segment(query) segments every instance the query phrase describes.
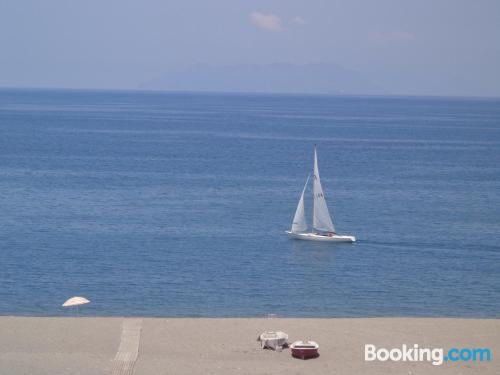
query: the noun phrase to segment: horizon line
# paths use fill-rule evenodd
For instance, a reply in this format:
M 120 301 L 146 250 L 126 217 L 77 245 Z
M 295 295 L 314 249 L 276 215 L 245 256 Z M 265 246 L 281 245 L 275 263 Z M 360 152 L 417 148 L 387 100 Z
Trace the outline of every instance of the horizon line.
M 23 86 L 0 86 L 0 91 L 12 90 L 53 91 L 71 91 L 94 92 L 130 92 L 166 94 L 201 94 L 208 95 L 212 94 L 227 95 L 259 95 L 282 96 L 306 96 L 339 97 L 354 97 L 377 98 L 424 98 L 447 99 L 465 99 L 488 100 L 500 100 L 500 96 L 476 95 L 455 95 L 425 94 L 374 94 L 352 93 L 296 92 L 268 91 L 236 91 L 214 90 L 179 90 L 157 89 L 127 88 L 95 88 L 73 87 L 55 87 L 45 86 L 41 87 Z

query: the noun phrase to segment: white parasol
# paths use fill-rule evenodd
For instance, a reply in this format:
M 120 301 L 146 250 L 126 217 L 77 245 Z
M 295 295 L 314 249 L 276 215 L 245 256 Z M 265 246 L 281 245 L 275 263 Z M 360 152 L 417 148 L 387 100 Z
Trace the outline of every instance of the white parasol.
M 78 306 L 90 303 L 90 300 L 87 299 L 83 297 L 77 296 L 76 296 L 69 299 L 62 304 L 63 307 L 71 307 L 76 306 L 77 312 L 77 316 L 78 314 Z

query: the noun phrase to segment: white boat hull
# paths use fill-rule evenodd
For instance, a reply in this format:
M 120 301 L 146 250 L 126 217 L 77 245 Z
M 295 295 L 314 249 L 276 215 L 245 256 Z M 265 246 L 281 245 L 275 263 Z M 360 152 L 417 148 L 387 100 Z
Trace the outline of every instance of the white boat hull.
M 333 234 L 329 235 L 324 235 L 312 233 L 294 233 L 290 231 L 285 231 L 289 236 L 296 239 L 312 241 L 338 242 L 356 242 L 356 237 L 352 236 Z

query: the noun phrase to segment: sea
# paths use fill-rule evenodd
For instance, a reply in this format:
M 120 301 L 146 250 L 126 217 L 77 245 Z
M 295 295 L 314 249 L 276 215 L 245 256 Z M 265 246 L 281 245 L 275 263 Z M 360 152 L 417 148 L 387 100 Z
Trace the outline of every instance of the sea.
M 119 91 L 1 89 L 0 94 L 0 315 L 59 316 L 149 316 L 264 317 L 268 316 L 331 317 L 411 316 L 456 317 L 500 317 L 500 98 L 380 97 Z M 317 144 L 319 167 L 325 195 L 337 232 L 358 237 L 354 245 L 293 240 L 287 236 L 303 185 L 313 166 L 313 146 Z M 60 307 L 71 296 L 83 296 L 92 301 L 78 310 Z M 311 224 L 311 190 L 306 191 L 306 213 Z

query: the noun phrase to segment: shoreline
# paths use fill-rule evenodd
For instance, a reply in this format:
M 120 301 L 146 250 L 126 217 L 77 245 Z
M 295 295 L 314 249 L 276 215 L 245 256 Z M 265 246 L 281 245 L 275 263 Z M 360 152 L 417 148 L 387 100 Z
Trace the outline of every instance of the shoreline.
M 7 318 L 79 318 L 120 319 L 130 318 L 153 319 L 223 319 L 299 319 L 308 319 L 327 320 L 334 319 L 338 320 L 349 319 L 358 320 L 365 319 L 410 319 L 437 320 L 441 319 L 446 320 L 500 320 L 500 316 L 417 316 L 419 315 L 411 316 L 340 316 L 304 316 L 282 315 L 275 315 L 269 316 L 265 315 L 231 316 L 196 316 L 166 315 L 162 316 L 148 315 L 93 315 L 82 313 L 81 310 L 78 314 L 70 312 L 64 315 L 22 315 L 8 314 L 4 315 L 0 314 L 0 319 Z
M 357 374 L 361 373 L 378 374 L 398 373 L 417 374 L 449 373 L 454 374 L 500 374 L 500 361 L 495 358 L 500 351 L 500 318 L 396 318 L 384 317 L 362 318 L 302 318 L 280 317 L 239 318 L 139 317 L 34 317 L 0 316 L 0 373 L 17 374 L 110 374 L 117 365 L 117 358 L 134 358 L 134 350 L 136 360 L 128 364 L 133 367 L 133 374 L 145 375 L 162 373 L 177 374 L 291 374 Z M 490 348 L 493 358 L 488 362 L 446 362 L 439 366 L 426 362 L 364 361 L 364 344 L 373 344 L 378 347 L 399 348 L 404 344 L 433 348 Z M 289 334 L 290 342 L 297 340 L 315 340 L 320 346 L 320 358 L 303 361 L 292 358 L 288 348 L 279 353 L 262 349 L 256 339 L 265 330 L 281 330 Z M 126 332 L 135 332 L 134 339 L 123 338 Z M 135 327 L 133 331 L 127 324 Z

